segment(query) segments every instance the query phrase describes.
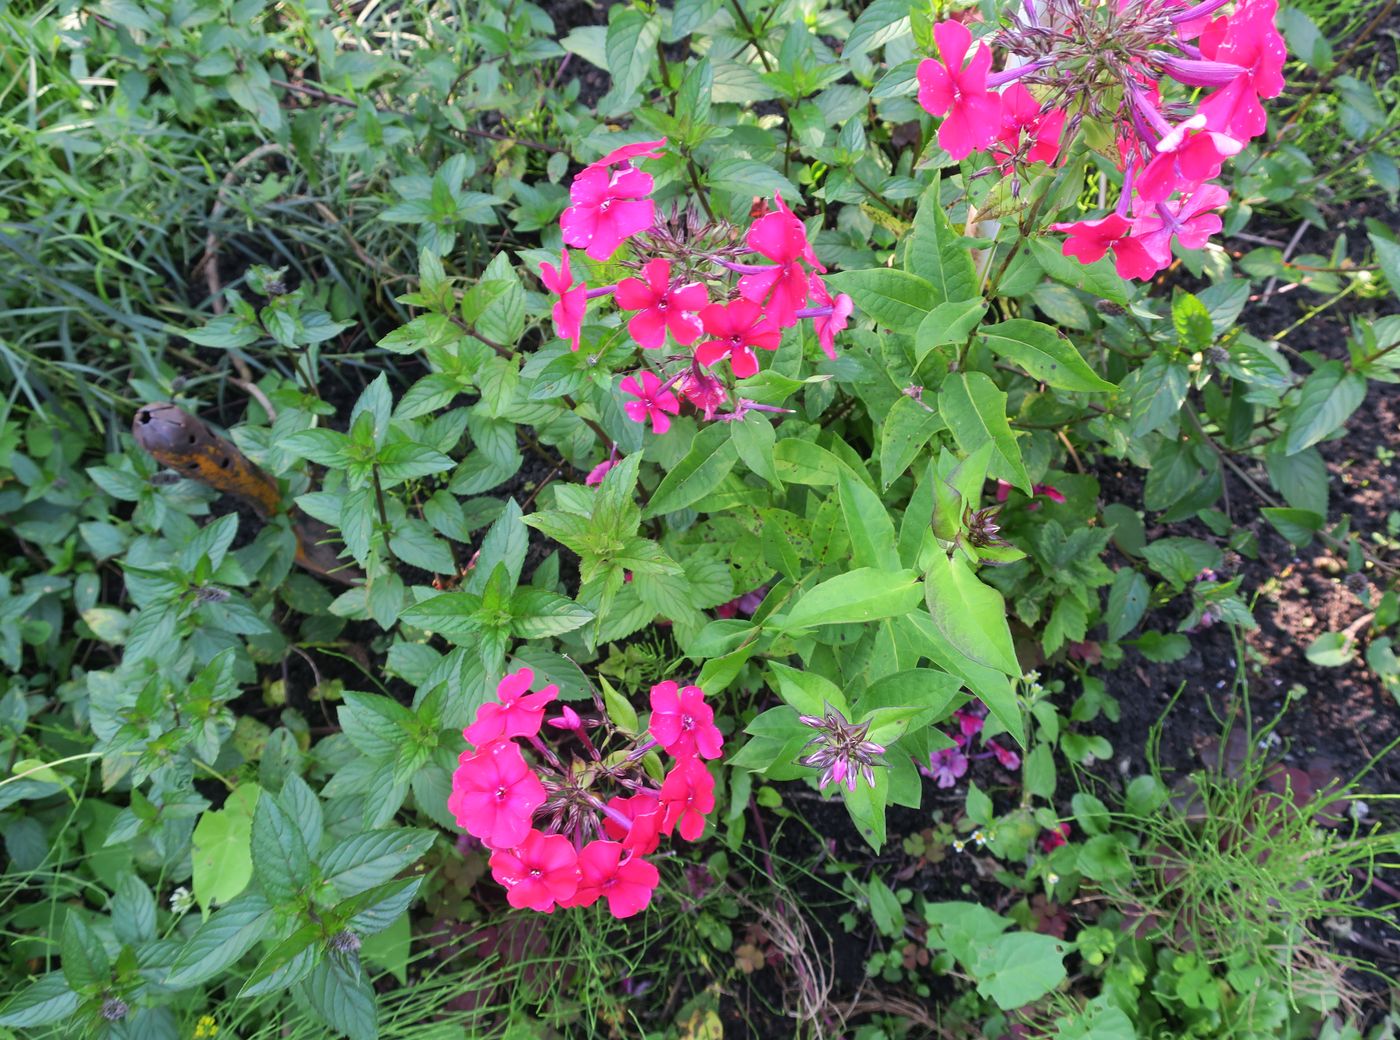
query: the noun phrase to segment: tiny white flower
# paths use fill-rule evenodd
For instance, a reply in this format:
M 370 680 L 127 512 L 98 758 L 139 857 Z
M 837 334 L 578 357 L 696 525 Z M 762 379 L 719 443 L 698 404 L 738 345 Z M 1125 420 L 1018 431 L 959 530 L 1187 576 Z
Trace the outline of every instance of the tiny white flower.
M 1048 885 L 1052 887 L 1060 881 L 1060 877 L 1056 874 L 1052 872 L 1046 873 L 1046 881 Z

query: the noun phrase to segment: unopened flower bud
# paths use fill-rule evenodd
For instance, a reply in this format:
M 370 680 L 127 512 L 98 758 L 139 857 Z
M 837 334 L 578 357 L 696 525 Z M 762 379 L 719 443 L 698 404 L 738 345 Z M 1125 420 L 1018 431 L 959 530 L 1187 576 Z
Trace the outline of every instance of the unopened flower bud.
M 111 997 L 104 1000 L 101 1009 L 101 1014 L 104 1019 L 110 1022 L 120 1021 L 126 1017 L 130 1010 L 129 1006 L 123 999 Z
M 342 953 L 350 953 L 358 951 L 361 946 L 361 941 L 358 935 L 347 929 L 337 933 L 330 938 L 329 945 L 332 950 Z

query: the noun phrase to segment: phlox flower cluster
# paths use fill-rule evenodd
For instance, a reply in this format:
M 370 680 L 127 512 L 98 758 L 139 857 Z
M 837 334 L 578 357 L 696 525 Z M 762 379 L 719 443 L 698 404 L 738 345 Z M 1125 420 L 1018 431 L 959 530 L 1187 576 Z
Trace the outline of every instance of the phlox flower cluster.
M 826 272 L 808 240 L 805 226 L 779 195 L 771 212 L 763 202 L 746 232 L 724 223 L 702 223 L 694 212 L 659 220 L 652 197 L 653 178 L 636 163 L 663 155 L 665 138 L 621 147 L 587 167 L 571 181 L 570 203 L 559 218 L 564 246 L 559 265 L 540 263 L 541 281 L 558 298 L 552 310 L 555 332 L 578 351 L 588 302 L 607 295 L 626 316 L 628 333 L 643 351 L 662 351 L 669 343 L 684 349 L 620 379 L 627 417 L 663 435 L 685 403 L 706 421 L 736 421 L 752 410 L 778 410 L 738 396 L 731 411 L 720 412 L 732 393 L 720 375 L 726 365 L 736 381 L 758 373 L 760 351 L 777 351 L 785 330 L 808 319 L 826 357 L 836 359 L 835 338 L 848 324 L 854 306 L 848 295 L 831 295 L 820 276 Z M 594 261 L 607 261 L 630 239 L 632 257 L 621 262 L 638 272 L 611 285 L 591 288 L 574 280 L 568 248 L 581 249 Z
M 491 876 L 506 889 L 509 905 L 549 913 L 556 907 L 585 907 L 604 899 L 615 918 L 631 917 L 646 908 L 660 879 L 656 866 L 646 858 L 659 848 L 662 837 L 675 834 L 688 841 L 699 839 L 714 803 L 714 780 L 704 761 L 720 757 L 724 741 L 701 689 L 668 681 L 652 686 L 648 736 L 621 747 L 604 746 L 603 735 L 617 736 L 600 701 L 595 718 L 585 718 L 565 704 L 553 718 L 544 717 L 559 692 L 553 684 L 533 692 L 534 672 L 525 667 L 500 679 L 496 701 L 484 704 L 463 734 L 470 747 L 460 755 L 447 807 L 461 827 L 489 848 Z M 651 779 L 641 760 L 655 748 L 674 760 L 660 784 Z
M 1003 768 L 1013 771 L 1020 768 L 1020 758 L 1017 753 L 998 744 L 992 739 L 983 739 L 984 752 L 970 755 L 972 739 L 981 734 L 985 720 L 985 709 L 978 705 L 967 710 L 959 710 L 954 713 L 957 731 L 949 735 L 954 743 L 953 747 L 941 749 L 930 754 L 928 765 L 919 765 L 919 772 L 935 781 L 940 788 L 951 788 L 967 771 L 971 761 L 994 757 Z
M 1187 248 L 1199 248 L 1223 226 L 1217 211 L 1228 203 L 1228 192 L 1212 182 L 1227 161 L 1267 128 L 1263 101 L 1282 92 L 1286 48 L 1276 25 L 1277 0 L 1236 0 L 1230 13 L 1221 13 L 1231 0 L 1023 0 L 1001 27 L 974 44 L 969 26 L 949 19 L 933 27 L 939 57 L 923 60 L 917 71 L 920 105 L 941 119 L 937 142 L 955 160 L 977 152 L 989 153 L 1002 173 L 1037 162 L 1054 163 L 1088 124 L 1100 132 L 1082 136 L 1112 143 L 1108 159 L 1123 173 L 1117 207 L 1105 216 L 1051 226 L 1068 234 L 1062 252 L 1088 264 L 1111 252 L 1120 276 L 1145 280 L 1170 265 L 1173 238 Z M 1192 89 L 1198 98 L 1172 88 L 1168 80 Z M 1003 70 L 990 71 L 995 59 Z

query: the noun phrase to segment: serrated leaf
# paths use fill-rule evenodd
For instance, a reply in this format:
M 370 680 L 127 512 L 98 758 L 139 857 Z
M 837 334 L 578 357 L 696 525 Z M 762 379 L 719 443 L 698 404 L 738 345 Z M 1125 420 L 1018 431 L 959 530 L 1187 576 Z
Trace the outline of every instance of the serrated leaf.
M 250 890 L 216 912 L 201 924 L 177 955 L 164 982 L 171 989 L 187 989 L 207 981 L 241 958 L 269 929 L 273 921 L 273 911 L 261 893 Z

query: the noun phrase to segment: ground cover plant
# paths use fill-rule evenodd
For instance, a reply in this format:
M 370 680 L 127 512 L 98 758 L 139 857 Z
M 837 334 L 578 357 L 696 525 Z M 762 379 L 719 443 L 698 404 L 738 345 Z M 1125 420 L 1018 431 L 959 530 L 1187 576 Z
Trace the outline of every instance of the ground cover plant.
M 300 5 L 61 2 L 1 9 L 0 102 L 12 146 L 0 162 L 0 389 L 0 657 L 2 1034 L 26 1037 L 607 1036 L 1373 1037 L 1396 1033 L 1400 691 L 1396 468 L 1400 339 L 1395 6 L 1235 0 L 1029 0 L 1017 4 L 815 0 Z

